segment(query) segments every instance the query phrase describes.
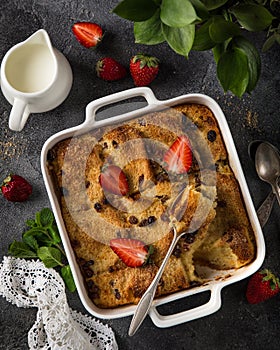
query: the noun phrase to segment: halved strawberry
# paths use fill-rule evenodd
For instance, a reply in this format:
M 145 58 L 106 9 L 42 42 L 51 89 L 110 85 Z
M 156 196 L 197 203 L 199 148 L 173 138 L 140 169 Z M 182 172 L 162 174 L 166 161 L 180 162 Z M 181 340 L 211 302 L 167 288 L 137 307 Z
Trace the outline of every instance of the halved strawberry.
M 103 37 L 103 31 L 101 27 L 98 24 L 89 22 L 77 22 L 72 26 L 72 30 L 74 34 L 77 39 L 84 47 L 89 48 L 95 48 L 101 41 Z
M 153 246 L 147 247 L 144 242 L 136 239 L 124 238 L 117 238 L 110 241 L 110 247 L 127 266 L 132 267 L 139 267 L 144 265 L 148 260 L 153 251 Z
M 184 135 L 182 135 L 177 138 L 166 153 L 165 152 L 164 159 L 163 159 L 166 164 L 166 170 L 179 174 L 187 173 L 191 166 L 192 162 L 192 152 L 190 146 L 190 144 L 188 138 Z
M 109 166 L 105 168 L 99 177 L 99 181 L 103 189 L 104 190 L 114 194 L 123 196 L 127 194 L 129 190 L 128 182 L 126 176 L 122 170 L 118 166 L 114 165 L 109 165 Z

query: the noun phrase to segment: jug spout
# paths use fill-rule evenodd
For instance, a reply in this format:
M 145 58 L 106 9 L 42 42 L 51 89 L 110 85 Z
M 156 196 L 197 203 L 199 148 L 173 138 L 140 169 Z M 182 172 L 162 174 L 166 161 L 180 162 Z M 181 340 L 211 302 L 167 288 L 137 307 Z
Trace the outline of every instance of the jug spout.
M 44 45 L 49 48 L 50 51 L 53 51 L 52 45 L 48 34 L 45 29 L 39 29 L 39 30 L 32 34 L 24 43 L 33 44 L 37 44 Z

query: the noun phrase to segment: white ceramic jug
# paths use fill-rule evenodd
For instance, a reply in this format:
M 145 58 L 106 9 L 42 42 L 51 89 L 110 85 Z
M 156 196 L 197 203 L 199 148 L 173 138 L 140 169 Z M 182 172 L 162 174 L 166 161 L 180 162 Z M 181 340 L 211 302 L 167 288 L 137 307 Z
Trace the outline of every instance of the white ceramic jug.
M 48 34 L 44 29 L 40 29 L 24 41 L 14 46 L 7 52 L 2 61 L 0 73 L 1 83 L 1 89 L 5 97 L 12 106 L 9 119 L 9 128 L 16 131 L 22 130 L 31 112 L 32 113 L 42 113 L 53 109 L 62 103 L 69 94 L 72 84 L 73 79 L 71 67 L 67 60 L 57 49 L 53 48 Z

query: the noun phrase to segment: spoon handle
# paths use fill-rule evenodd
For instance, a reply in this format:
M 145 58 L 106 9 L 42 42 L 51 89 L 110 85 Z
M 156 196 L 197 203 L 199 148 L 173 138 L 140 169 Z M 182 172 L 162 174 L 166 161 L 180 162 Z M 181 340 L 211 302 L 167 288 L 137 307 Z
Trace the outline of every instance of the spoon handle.
M 138 304 L 131 322 L 128 334 L 132 337 L 136 332 L 144 320 L 149 310 L 153 300 L 158 284 L 168 260 L 172 253 L 174 248 L 176 245 L 179 238 L 176 233 L 174 229 L 174 236 L 166 255 L 159 269 L 152 282 L 140 300 Z
M 271 213 L 275 200 L 275 195 L 273 191 L 271 191 L 264 201 L 260 206 L 257 211 L 257 215 L 261 226 L 263 228 L 265 225 Z
M 278 179 L 276 179 L 274 186 L 273 184 L 273 189 L 274 191 L 279 204 L 280 206 L 280 187 L 278 183 Z

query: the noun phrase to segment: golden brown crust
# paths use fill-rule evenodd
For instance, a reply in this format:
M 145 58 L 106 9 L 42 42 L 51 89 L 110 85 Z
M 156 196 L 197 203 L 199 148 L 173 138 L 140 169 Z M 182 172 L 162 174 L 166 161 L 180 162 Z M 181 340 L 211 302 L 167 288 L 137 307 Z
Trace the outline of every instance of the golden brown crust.
M 62 141 L 54 146 L 49 155 L 49 170 L 58 189 L 57 193 L 60 200 L 63 219 L 90 297 L 98 307 L 109 308 L 138 302 L 155 275 L 170 245 L 173 235 L 169 221 L 171 215 L 176 218 L 175 224 L 178 232 L 186 232 L 179 241 L 166 267 L 156 294 L 158 296 L 175 292 L 203 282 L 196 270 L 196 264 L 202 264 L 219 269 L 238 268 L 247 264 L 254 259 L 255 250 L 253 230 L 248 219 L 238 184 L 229 165 L 226 149 L 216 120 L 209 108 L 196 104 L 184 104 L 158 112 L 150 113 L 121 125 L 116 125 L 92 131 L 69 140 Z M 128 268 L 109 247 L 110 240 L 117 237 L 127 237 L 141 239 L 147 244 L 153 244 L 154 252 L 151 257 L 151 263 L 139 268 Z M 178 136 L 183 134 L 188 136 L 193 154 L 193 165 L 187 174 L 178 176 L 171 175 L 164 169 L 163 156 Z M 129 183 L 129 193 L 125 196 L 112 198 L 105 194 L 99 182 L 99 177 L 103 167 L 114 163 L 124 171 Z M 171 213 L 174 201 L 177 203 Z

